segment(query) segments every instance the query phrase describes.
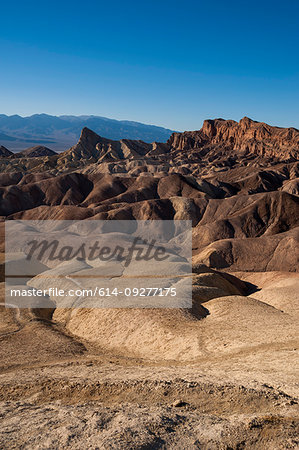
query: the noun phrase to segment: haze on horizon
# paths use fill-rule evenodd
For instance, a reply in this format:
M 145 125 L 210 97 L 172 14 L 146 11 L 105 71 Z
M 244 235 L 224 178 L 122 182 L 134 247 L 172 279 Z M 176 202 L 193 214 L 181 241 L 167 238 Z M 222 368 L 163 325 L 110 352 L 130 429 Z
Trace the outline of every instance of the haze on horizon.
M 199 129 L 204 119 L 219 117 L 239 120 L 244 116 L 273 125 L 299 127 L 299 90 L 298 31 L 299 3 L 293 0 L 264 2 L 252 1 L 245 14 L 243 5 L 236 1 L 225 4 L 219 0 L 211 3 L 200 1 L 180 1 L 125 2 L 117 1 L 110 4 L 88 0 L 84 3 L 55 0 L 47 4 L 35 1 L 6 3 L 2 5 L 3 21 L 0 32 L 0 92 L 1 96 L 0 113 L 25 116 L 40 113 L 56 115 L 93 115 L 152 124 L 178 130 Z

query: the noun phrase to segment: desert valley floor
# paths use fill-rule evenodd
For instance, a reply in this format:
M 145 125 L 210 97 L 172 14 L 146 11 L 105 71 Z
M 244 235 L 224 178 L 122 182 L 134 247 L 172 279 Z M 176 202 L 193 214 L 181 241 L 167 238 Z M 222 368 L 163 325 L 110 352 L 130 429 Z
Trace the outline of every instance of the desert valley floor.
M 173 133 L 167 143 L 148 144 L 141 141 L 104 139 L 84 127 L 78 144 L 63 153 L 55 154 L 40 146 L 23 154 L 11 154 L 5 147 L 0 147 L 1 283 L 0 346 L 0 447 L 4 449 L 130 449 L 275 449 L 298 448 L 298 410 L 299 220 L 299 131 L 293 128 L 279 128 L 245 118 L 238 122 L 219 119 L 205 121 L 200 131 Z M 66 219 L 89 220 L 191 220 L 193 251 L 193 306 L 189 309 L 65 309 L 55 307 L 55 297 L 51 309 L 24 309 L 4 308 L 4 222 L 17 219 L 29 220 Z

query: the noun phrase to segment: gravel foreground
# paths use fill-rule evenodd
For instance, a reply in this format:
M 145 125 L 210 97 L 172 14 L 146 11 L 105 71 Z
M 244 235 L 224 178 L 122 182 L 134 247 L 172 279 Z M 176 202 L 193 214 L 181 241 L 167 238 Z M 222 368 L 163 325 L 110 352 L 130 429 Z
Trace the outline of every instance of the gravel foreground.
M 128 359 L 107 358 L 98 355 L 47 364 L 23 367 L 17 370 L 6 370 L 1 374 L 0 405 L 1 430 L 0 435 L 0 446 L 4 449 L 61 449 L 66 448 L 111 449 L 186 449 L 215 449 L 268 448 L 275 449 L 298 448 L 298 405 L 296 397 L 288 392 L 288 386 L 275 383 L 271 385 L 242 375 L 243 385 L 239 383 L 240 373 L 233 377 L 225 368 L 220 378 L 215 366 L 204 364 L 202 370 L 196 365 L 149 365 L 145 362 Z M 271 378 L 271 374 L 260 374 L 261 378 Z M 291 386 L 289 390 L 294 391 L 295 386 Z M 235 369 L 239 364 L 235 361 Z
M 260 288 L 248 296 L 228 295 L 204 302 L 205 314 L 195 316 L 179 311 L 105 311 L 98 316 L 90 310 L 59 321 L 64 315 L 58 311 L 50 318 L 45 310 L 23 310 L 0 308 L 0 449 L 220 449 L 297 449 L 299 444 L 298 374 L 298 274 L 274 273 L 237 273 L 238 278 L 256 284 Z M 207 279 L 219 283 L 219 275 L 199 275 L 200 289 L 204 290 Z

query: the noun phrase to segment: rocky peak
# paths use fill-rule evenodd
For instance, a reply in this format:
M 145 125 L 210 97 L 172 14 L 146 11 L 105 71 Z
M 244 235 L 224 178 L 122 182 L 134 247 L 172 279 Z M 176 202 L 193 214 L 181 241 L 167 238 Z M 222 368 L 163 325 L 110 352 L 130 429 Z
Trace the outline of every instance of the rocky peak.
M 202 129 L 202 133 L 206 135 L 207 137 L 211 138 L 216 135 L 217 131 L 216 126 L 216 120 L 204 120 L 204 121 Z
M 98 156 L 98 151 L 96 147 L 98 143 L 102 141 L 107 139 L 101 137 L 87 127 L 84 127 L 81 132 L 80 139 L 79 137 L 78 143 L 65 152 L 61 153 L 60 158 L 64 158 L 74 160 L 97 158 Z
M 242 118 L 239 122 L 239 126 L 243 129 L 247 129 L 251 127 L 254 123 L 258 123 L 259 122 L 255 122 L 251 119 L 246 116 Z
M 13 152 L 12 152 L 5 147 L 1 145 L 0 146 L 0 157 L 8 157 L 13 155 Z
M 47 147 L 39 145 L 33 147 L 31 147 L 24 150 L 13 155 L 16 157 L 40 157 L 53 156 L 57 154 L 56 152 L 52 150 Z
M 158 143 L 149 144 L 139 140 L 122 139 L 118 141 L 104 138 L 98 135 L 86 127 L 81 130 L 81 134 L 77 144 L 65 152 L 61 154 L 61 158 L 74 161 L 82 159 L 92 159 L 99 162 L 139 158 L 144 156 L 152 150 L 157 147 Z
M 100 136 L 90 129 L 86 127 L 84 127 L 81 132 L 81 134 L 78 142 L 77 145 L 81 145 L 85 150 L 88 150 L 96 146 L 96 144 L 102 140 L 103 138 L 100 137 Z

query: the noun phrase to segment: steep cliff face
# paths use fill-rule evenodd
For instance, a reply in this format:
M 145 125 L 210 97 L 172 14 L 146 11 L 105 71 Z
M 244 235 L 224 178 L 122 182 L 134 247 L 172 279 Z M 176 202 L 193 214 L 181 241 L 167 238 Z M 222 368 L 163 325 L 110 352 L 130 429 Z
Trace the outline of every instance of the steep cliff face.
M 232 120 L 217 119 L 213 120 L 205 120 L 201 130 L 181 133 L 173 133 L 167 143 L 174 149 L 183 150 L 200 149 L 206 147 L 213 147 L 226 148 L 237 153 L 250 153 L 263 156 L 272 157 L 285 160 L 298 158 L 299 154 L 299 131 L 294 128 L 284 128 L 274 127 L 261 122 L 256 122 L 245 116 L 239 123 Z

